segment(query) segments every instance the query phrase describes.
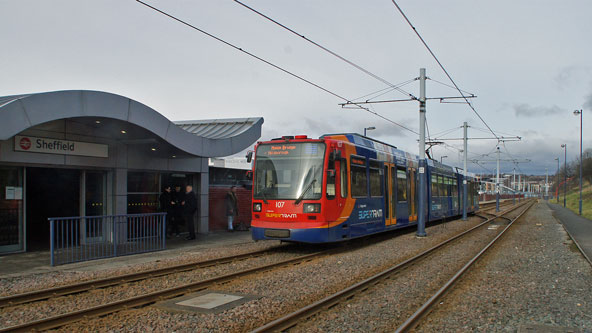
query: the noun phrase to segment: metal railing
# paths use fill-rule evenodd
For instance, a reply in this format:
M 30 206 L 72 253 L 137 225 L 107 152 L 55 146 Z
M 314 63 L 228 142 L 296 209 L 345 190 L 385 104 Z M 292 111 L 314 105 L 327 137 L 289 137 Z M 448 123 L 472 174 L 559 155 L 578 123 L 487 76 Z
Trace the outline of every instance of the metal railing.
M 163 250 L 166 246 L 166 213 L 154 213 L 150 214 L 135 214 L 100 216 L 66 217 L 49 218 L 50 226 L 50 254 L 52 266 L 69 263 Z

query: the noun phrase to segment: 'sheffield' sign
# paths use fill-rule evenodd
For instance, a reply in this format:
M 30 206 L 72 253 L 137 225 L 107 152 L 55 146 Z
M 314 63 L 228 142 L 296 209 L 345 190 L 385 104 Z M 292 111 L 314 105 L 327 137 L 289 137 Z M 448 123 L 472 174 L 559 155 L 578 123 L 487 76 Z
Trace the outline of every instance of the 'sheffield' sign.
M 55 154 L 100 157 L 108 158 L 108 145 L 83 142 L 57 139 L 35 137 L 29 136 L 20 136 L 16 135 L 14 139 L 14 150 L 17 151 Z

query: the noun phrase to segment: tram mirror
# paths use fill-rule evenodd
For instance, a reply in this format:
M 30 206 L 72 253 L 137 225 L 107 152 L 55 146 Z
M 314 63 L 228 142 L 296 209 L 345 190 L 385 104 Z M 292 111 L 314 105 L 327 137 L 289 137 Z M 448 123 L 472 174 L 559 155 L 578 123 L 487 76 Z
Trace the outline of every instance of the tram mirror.
M 253 155 L 253 151 L 248 151 L 247 156 L 246 154 L 247 163 L 251 163 Z

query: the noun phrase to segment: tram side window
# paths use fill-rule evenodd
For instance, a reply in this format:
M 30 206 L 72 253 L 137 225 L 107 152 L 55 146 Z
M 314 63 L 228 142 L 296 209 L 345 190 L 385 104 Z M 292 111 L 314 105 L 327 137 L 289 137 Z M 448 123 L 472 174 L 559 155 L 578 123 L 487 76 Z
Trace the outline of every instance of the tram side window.
M 351 189 L 352 197 L 367 197 L 368 195 L 367 184 L 368 180 L 367 180 L 365 160 L 364 158 L 352 157 L 350 162 L 351 172 Z
M 347 167 L 347 163 L 345 159 L 342 159 L 340 165 L 340 187 L 341 197 L 345 199 L 348 195 L 348 184 Z
M 407 200 L 407 178 L 405 169 L 397 169 L 397 198 L 398 202 L 406 202 Z
M 438 181 L 439 193 L 441 197 L 447 196 L 447 193 L 445 189 L 444 178 L 442 175 L 438 175 Z
M 371 197 L 378 197 L 382 196 L 382 186 L 380 174 L 380 165 L 378 161 L 374 160 L 370 160 L 369 166 L 370 166 L 369 170 L 370 180 L 370 193 Z
M 432 197 L 437 197 L 438 195 L 438 194 L 437 175 L 432 175 L 431 183 L 431 187 Z

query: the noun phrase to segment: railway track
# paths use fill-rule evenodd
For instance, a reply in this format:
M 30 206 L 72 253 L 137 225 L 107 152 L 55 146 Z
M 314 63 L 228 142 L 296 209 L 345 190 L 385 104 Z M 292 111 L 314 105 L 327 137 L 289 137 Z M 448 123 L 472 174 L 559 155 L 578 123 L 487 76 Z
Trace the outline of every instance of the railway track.
M 148 305 L 161 300 L 177 297 L 185 294 L 199 291 L 214 285 L 230 281 L 242 277 L 271 270 L 290 265 L 296 265 L 335 252 L 335 248 L 321 251 L 281 261 L 207 279 L 157 291 L 150 293 L 59 315 L 13 326 L 0 328 L 0 332 L 24 332 L 46 330 L 56 328 L 89 318 L 107 315 L 121 310 Z M 79 293 L 97 288 L 101 288 L 148 279 L 154 277 L 205 267 L 238 260 L 242 260 L 250 257 L 263 255 L 271 250 L 263 250 L 250 253 L 164 268 L 105 279 L 89 281 L 74 285 L 47 289 L 4 298 L 4 304 L 21 304 L 69 294 Z M 51 294 L 53 289 L 55 293 Z
M 280 247 L 273 248 L 236 255 L 176 265 L 116 276 L 86 281 L 74 284 L 32 291 L 0 298 L 0 308 L 33 302 L 59 296 L 64 296 L 117 285 L 125 283 L 134 282 L 166 275 L 219 265 L 258 257 L 277 251 Z
M 290 265 L 296 265 L 333 252 L 339 252 L 334 249 L 305 255 L 271 264 L 187 284 L 113 302 L 76 311 L 8 327 L 0 328 L 0 332 L 44 330 L 60 327 L 85 319 L 107 315 L 125 309 L 144 306 L 166 299 L 177 297 L 185 294 L 202 290 L 216 284 L 227 282 L 244 276 L 263 272 Z M 83 282 L 71 285 L 56 287 L 0 298 L 0 308 L 4 308 L 17 305 L 46 300 L 52 298 L 82 293 L 98 289 L 116 286 L 198 269 L 259 257 L 272 253 L 282 247 L 273 248 L 237 255 L 177 265 L 139 272 Z
M 406 332 L 416 327 L 420 320 L 426 316 L 430 312 L 432 308 L 441 298 L 445 293 L 449 291 L 452 287 L 476 261 L 484 255 L 504 234 L 522 215 L 528 211 L 528 209 L 537 201 L 531 201 L 524 205 L 527 207 L 520 212 L 518 216 L 514 217 L 503 230 L 476 255 L 467 262 L 464 266 L 437 291 L 405 321 L 402 325 L 397 328 L 396 332 Z
M 342 302 L 346 302 L 357 294 L 367 291 L 368 289 L 395 274 L 417 263 L 422 259 L 442 248 L 482 227 L 499 218 L 503 218 L 515 221 L 519 217 L 532 205 L 533 201 L 526 201 L 520 204 L 490 218 L 471 228 L 448 239 L 435 246 L 368 278 L 349 287 L 326 297 L 318 301 L 308 305 L 253 330 L 252 332 L 275 332 L 288 330 L 314 316 L 316 314 L 328 310 Z M 518 217 L 511 219 L 502 216 L 515 211 L 520 208 L 525 208 Z M 510 222 L 506 228 L 494 239 L 497 240 L 513 222 Z M 433 299 L 431 304 L 437 301 L 439 295 Z M 454 282 L 446 284 L 448 289 Z M 469 263 L 464 269 L 465 270 L 470 267 Z M 463 274 L 461 273 L 454 276 L 457 277 Z M 430 308 L 427 305 L 425 311 Z M 414 322 L 422 316 L 420 315 Z M 477 260 L 475 258 L 471 263 Z M 407 329 L 403 327 L 403 331 Z

